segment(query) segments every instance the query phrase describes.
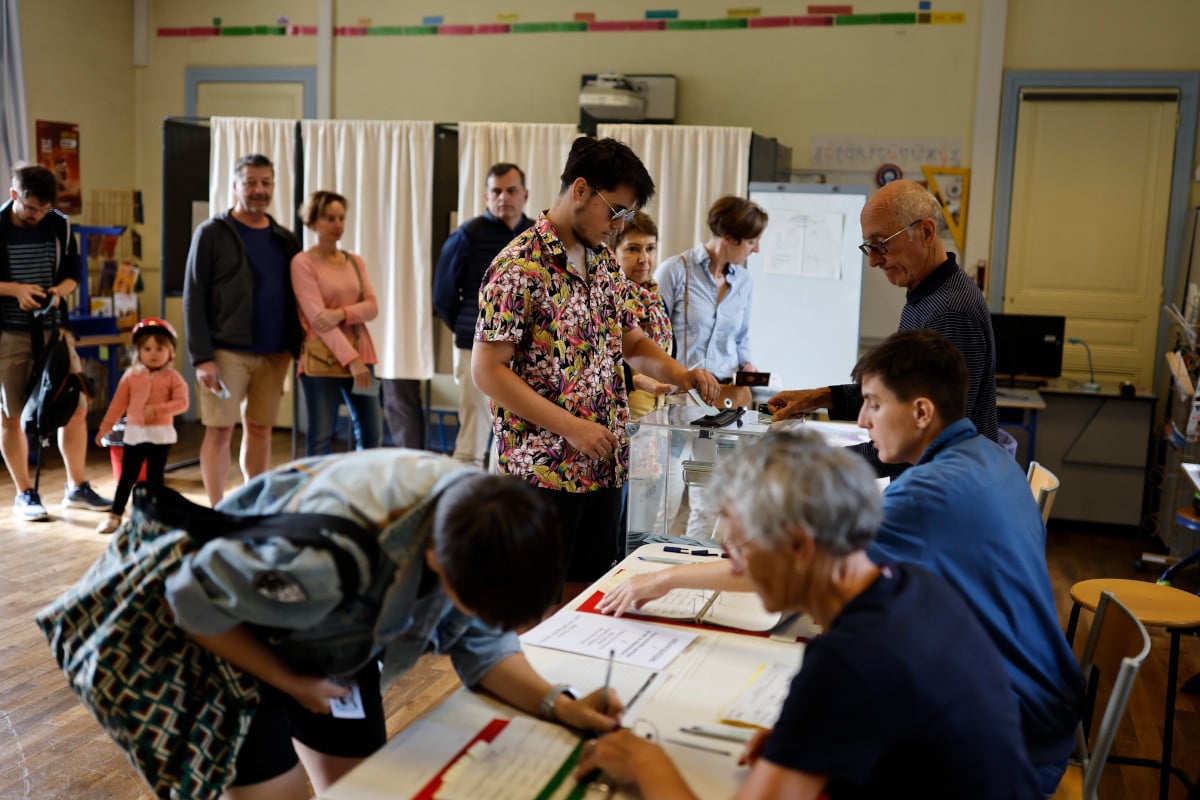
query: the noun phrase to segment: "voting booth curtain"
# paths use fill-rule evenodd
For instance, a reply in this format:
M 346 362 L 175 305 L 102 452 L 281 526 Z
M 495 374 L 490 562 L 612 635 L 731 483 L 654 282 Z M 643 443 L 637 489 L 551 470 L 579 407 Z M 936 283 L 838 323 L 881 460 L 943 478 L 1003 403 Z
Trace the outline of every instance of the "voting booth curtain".
M 379 316 L 368 324 L 379 358 L 375 373 L 382 378 L 428 379 L 434 372 L 433 344 L 428 333 L 432 325 L 430 234 L 434 124 L 427 122 L 318 120 L 299 120 L 303 170 L 299 177 L 290 166 L 295 162 L 297 121 L 214 117 L 212 121 L 211 194 L 214 212 L 231 207 L 233 166 L 242 154 L 261 151 L 276 163 L 276 187 L 269 213 L 287 227 L 301 228 L 292 200 L 297 178 L 307 193 L 321 188 L 343 194 L 350 204 L 342 246 L 362 256 L 379 303 Z M 304 229 L 304 246 L 314 243 L 316 237 Z
M 459 122 L 458 127 L 459 164 L 458 220 L 459 224 L 484 212 L 487 172 L 493 164 L 502 162 L 515 163 L 525 173 L 529 199 L 524 213 L 535 220 L 538 213 L 550 206 L 559 193 L 561 173 L 572 143 L 580 135 L 575 124 L 554 124 Z
M 376 373 L 381 378 L 429 379 L 435 371 L 433 345 L 429 332 L 433 325 L 432 292 L 431 236 L 434 127 L 432 122 L 305 120 L 301 122 L 305 187 L 312 191 L 323 188 L 343 194 L 350 204 L 342 246 L 362 255 L 378 300 L 379 316 L 367 324 L 378 354 Z M 306 247 L 316 242 L 315 236 L 306 229 L 304 243 Z
M 658 252 L 660 261 L 689 249 L 712 236 L 706 224 L 708 211 L 714 201 L 724 195 L 746 196 L 748 189 L 751 128 L 626 124 L 600 124 L 597 136 L 615 138 L 628 144 L 643 161 L 656 185 L 656 194 L 646 210 L 654 219 L 659 230 Z
M 234 206 L 234 166 L 244 154 L 259 153 L 270 158 L 275 166 L 275 190 L 268 213 L 284 227 L 292 228 L 296 219 L 296 209 L 292 207 L 295 190 L 295 175 L 292 166 L 295 161 L 295 135 L 296 121 L 252 118 L 213 117 L 210 124 L 211 134 L 210 179 L 209 183 L 210 215 L 216 217 Z
M 6 2 L 0 10 L 0 171 L 6 180 L 14 166 L 20 161 L 30 159 L 32 155 L 30 147 L 19 24 L 18 3 Z

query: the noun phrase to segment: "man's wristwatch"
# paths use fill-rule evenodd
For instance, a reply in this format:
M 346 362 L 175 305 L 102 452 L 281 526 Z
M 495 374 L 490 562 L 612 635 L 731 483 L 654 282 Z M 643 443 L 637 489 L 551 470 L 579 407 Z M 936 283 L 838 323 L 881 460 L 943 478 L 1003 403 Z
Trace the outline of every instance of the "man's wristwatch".
M 554 684 L 540 702 L 539 709 L 539 716 L 543 719 L 549 721 L 555 721 L 554 707 L 555 703 L 560 695 L 566 694 L 572 699 L 579 699 L 579 692 L 574 688 L 566 684 Z

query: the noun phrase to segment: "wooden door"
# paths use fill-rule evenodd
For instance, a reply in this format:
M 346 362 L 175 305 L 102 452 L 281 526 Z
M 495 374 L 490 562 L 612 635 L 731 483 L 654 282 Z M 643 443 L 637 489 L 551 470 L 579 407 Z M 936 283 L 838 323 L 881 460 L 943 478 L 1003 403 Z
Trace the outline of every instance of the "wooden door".
M 1156 339 L 1159 322 L 1178 99 L 1168 91 L 1107 93 L 1037 89 L 1023 91 L 1019 110 L 1003 309 L 1008 313 L 1064 315 L 1067 319 L 1066 336 L 1082 338 L 1090 346 L 1098 382 L 1109 385 L 1128 379 L 1145 388 L 1152 385 L 1156 358 Z M 1065 345 L 1063 376 L 1084 381 L 1088 379 L 1087 353 L 1081 345 Z

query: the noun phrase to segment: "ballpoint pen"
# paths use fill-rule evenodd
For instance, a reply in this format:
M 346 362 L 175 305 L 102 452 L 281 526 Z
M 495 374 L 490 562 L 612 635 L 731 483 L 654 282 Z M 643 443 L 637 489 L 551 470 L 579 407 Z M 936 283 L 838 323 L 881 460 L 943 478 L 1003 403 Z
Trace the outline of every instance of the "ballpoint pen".
M 679 728 L 680 732 L 698 736 L 735 742 L 744 743 L 754 736 L 754 731 L 749 729 L 739 729 L 711 727 L 696 725 Z
M 674 559 L 651 556 L 637 556 L 638 560 L 642 561 L 675 565 L 696 563 L 681 559 Z
M 610 649 L 610 653 L 607 666 L 605 682 L 601 694 L 601 713 L 608 714 L 608 698 L 611 681 L 613 664 L 615 656 L 615 649 Z
M 693 743 L 678 739 L 666 737 L 662 741 L 666 743 L 689 748 L 728 757 L 732 757 L 733 753 L 722 749 Z

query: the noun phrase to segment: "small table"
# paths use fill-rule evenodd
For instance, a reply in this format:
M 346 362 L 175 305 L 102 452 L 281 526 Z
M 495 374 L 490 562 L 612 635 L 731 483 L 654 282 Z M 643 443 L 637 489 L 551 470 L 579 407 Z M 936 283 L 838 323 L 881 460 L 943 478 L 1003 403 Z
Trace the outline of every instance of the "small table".
M 1000 423 L 1005 426 L 1014 427 L 1026 430 L 1028 437 L 1026 468 L 1035 458 L 1038 412 L 1046 409 L 1046 404 L 1037 389 L 997 387 L 997 408 L 1010 408 L 1023 410 L 1023 421 L 1019 423 Z

